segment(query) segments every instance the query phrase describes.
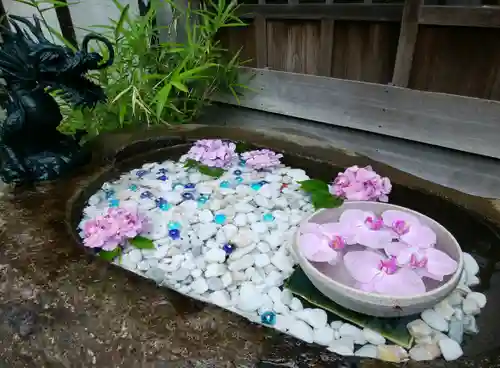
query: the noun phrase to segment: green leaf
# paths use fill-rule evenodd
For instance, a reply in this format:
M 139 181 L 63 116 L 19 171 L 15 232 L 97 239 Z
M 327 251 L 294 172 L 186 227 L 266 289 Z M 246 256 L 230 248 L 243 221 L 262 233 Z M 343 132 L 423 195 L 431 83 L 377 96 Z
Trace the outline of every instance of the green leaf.
M 218 178 L 223 175 L 225 171 L 221 168 L 214 168 L 202 165 L 199 165 L 198 168 L 199 172 L 205 175 L 212 176 L 210 177 Z
M 413 338 L 409 333 L 406 326 L 408 323 L 417 318 L 417 316 L 412 316 L 396 318 L 381 318 L 366 315 L 352 311 L 337 304 L 325 296 L 318 290 L 314 286 L 300 268 L 297 268 L 289 279 L 286 280 L 285 287 L 305 301 L 304 307 L 312 308 L 319 307 L 326 310 L 330 321 L 335 320 L 339 317 L 344 320 L 362 328 L 366 327 L 379 333 L 389 340 L 408 349 L 413 345 Z
M 237 142 L 235 151 L 238 153 L 243 153 L 248 151 L 251 150 L 251 145 L 245 142 Z
M 175 81 L 171 81 L 171 84 L 177 89 L 183 92 L 188 93 L 189 91 L 187 87 L 183 84 L 179 82 Z
M 333 195 L 328 192 L 320 191 L 316 191 L 311 193 L 311 197 L 312 203 L 315 209 L 328 208 L 335 208 L 340 207 L 343 203 L 343 199 L 339 197 Z
M 189 159 L 185 162 L 184 167 L 187 168 L 197 168 L 199 166 L 199 162 L 196 161 L 192 159 Z
M 149 239 L 141 236 L 137 236 L 132 239 L 129 239 L 129 243 L 138 249 L 155 249 L 155 247 L 152 240 Z
M 122 250 L 120 247 L 118 247 L 111 251 L 107 251 L 101 250 L 98 254 L 99 257 L 105 260 L 110 262 L 114 260 L 115 258 L 121 254 Z
M 328 191 L 329 189 L 327 183 L 324 182 L 320 180 L 314 179 L 310 179 L 308 180 L 297 182 L 301 185 L 301 189 L 307 192 L 311 193 L 317 191 L 329 192 Z

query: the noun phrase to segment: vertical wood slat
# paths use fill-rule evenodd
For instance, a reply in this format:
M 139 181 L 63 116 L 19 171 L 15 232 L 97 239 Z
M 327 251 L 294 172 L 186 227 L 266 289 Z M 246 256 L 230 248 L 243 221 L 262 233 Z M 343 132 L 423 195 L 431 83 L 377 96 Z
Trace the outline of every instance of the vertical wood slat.
M 59 6 L 55 7 L 56 15 L 60 26 L 61 32 L 65 39 L 69 41 L 72 45 L 77 46 L 76 34 L 71 16 L 70 10 L 67 3 L 67 0 L 58 0 L 62 3 L 65 3 L 65 6 Z
M 256 53 L 256 64 L 257 68 L 266 68 L 268 64 L 268 57 L 267 34 L 267 20 L 262 16 L 256 16 L 254 20 L 255 33 Z M 265 5 L 266 1 L 264 0 L 259 0 L 258 3 L 260 5 Z
M 421 0 L 406 0 L 404 6 L 397 52 L 392 81 L 393 85 L 403 87 L 407 87 L 409 81 L 416 41 L 417 41 L 418 29 L 418 21 L 420 9 L 423 1 Z
M 321 19 L 320 38 L 320 50 L 318 70 L 318 74 L 322 76 L 332 76 L 332 67 L 334 44 L 334 30 L 335 24 L 334 20 L 326 19 Z M 326 0 L 324 4 L 333 4 L 333 0 Z

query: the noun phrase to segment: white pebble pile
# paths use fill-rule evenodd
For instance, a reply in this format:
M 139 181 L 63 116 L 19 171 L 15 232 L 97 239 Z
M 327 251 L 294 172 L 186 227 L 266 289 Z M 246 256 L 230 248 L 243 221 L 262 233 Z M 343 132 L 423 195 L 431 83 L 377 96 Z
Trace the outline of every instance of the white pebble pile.
M 154 240 L 155 250 L 126 249 L 120 260 L 114 262 L 122 267 L 193 298 L 215 304 L 245 317 L 253 322 L 262 323 L 261 315 L 271 312 L 275 320 L 273 325 L 265 324 L 310 343 L 317 343 L 338 354 L 376 358 L 388 361 L 401 362 L 410 359 L 421 361 L 443 357 L 447 360 L 457 359 L 463 354 L 461 346 L 464 334 L 476 334 L 478 330 L 475 317 L 486 304 L 486 298 L 483 294 L 471 291 L 469 287 L 478 284 L 478 265 L 469 254 L 465 254 L 466 268 L 459 286 L 450 296 L 430 310 L 423 311 L 420 318 L 408 324 L 409 331 L 415 339 L 415 345 L 408 351 L 399 346 L 390 344 L 379 333 L 339 321 L 327 322 L 327 312 L 321 309 L 303 308 L 301 301 L 288 290 L 283 288 L 284 281 L 290 276 L 296 263 L 290 251 L 292 238 L 298 224 L 304 216 L 314 211 L 307 195 L 300 190 L 297 182 L 308 179 L 305 171 L 282 166 L 270 172 L 259 172 L 236 164 L 218 179 L 201 174 L 195 169 L 186 169 L 181 162 L 166 161 L 162 163 L 146 163 L 142 168 L 122 175 L 117 181 L 104 184 L 101 190 L 90 198 L 84 212 L 84 220 L 102 214 L 109 206 L 105 191 L 112 189 L 120 202 L 134 201 L 151 222 L 151 231 L 143 236 Z M 157 207 L 154 197 L 161 197 L 174 206 L 166 211 Z M 174 240 L 169 235 L 169 226 L 174 221 L 180 230 L 180 238 Z M 195 200 L 184 200 L 183 195 L 187 190 L 182 184 L 195 184 L 189 191 Z M 236 247 L 229 255 L 222 247 L 230 241 Z M 140 195 L 145 189 L 155 196 L 151 199 Z M 218 215 L 223 215 L 225 222 L 220 224 L 213 220 Z M 157 179 L 162 171 L 168 178 L 163 181 Z M 200 196 L 208 200 L 204 203 L 197 200 Z M 144 175 L 137 176 L 140 169 Z

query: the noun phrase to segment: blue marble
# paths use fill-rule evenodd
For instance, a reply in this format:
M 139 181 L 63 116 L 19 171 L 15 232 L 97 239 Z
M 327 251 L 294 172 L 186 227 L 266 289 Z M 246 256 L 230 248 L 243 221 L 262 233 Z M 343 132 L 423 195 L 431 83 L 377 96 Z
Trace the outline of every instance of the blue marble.
M 110 189 L 105 191 L 105 195 L 106 199 L 112 199 L 115 194 L 115 191 L 112 189 Z
M 230 188 L 230 184 L 229 181 L 223 181 L 220 183 L 220 187 L 223 188 Z
M 266 184 L 268 184 L 268 182 L 264 180 L 263 180 L 258 183 L 262 186 Z
M 274 217 L 271 213 L 267 213 L 263 215 L 263 221 L 266 222 L 270 222 L 274 221 L 275 218 Z
M 230 254 L 234 251 L 234 246 L 232 244 L 228 243 L 224 244 L 222 248 L 228 256 Z
M 138 186 L 134 184 L 131 184 L 129 187 L 130 190 L 136 192 L 138 190 Z
M 157 207 L 164 211 L 166 211 L 170 209 L 172 206 L 163 198 L 161 197 L 155 200 Z
M 241 167 L 245 167 L 246 166 L 246 162 L 243 160 L 241 160 L 238 165 Z
M 194 199 L 194 195 L 192 193 L 188 192 L 184 192 L 182 195 L 182 197 L 186 200 L 192 200 Z
M 150 191 L 143 191 L 145 192 L 141 193 L 140 198 L 143 199 L 150 199 L 154 196 L 153 195 Z
M 239 176 L 235 178 L 235 181 L 239 184 L 241 184 L 243 182 L 243 178 L 240 176 Z
M 214 222 L 218 224 L 224 224 L 226 220 L 226 216 L 223 214 L 216 214 L 214 218 Z
M 198 203 L 203 204 L 205 204 L 208 200 L 209 198 L 206 196 L 200 196 L 198 199 Z
M 184 188 L 184 185 L 180 183 L 175 183 L 177 184 L 174 184 L 172 188 L 174 189 L 172 190 L 175 190 L 180 187 L 183 188 Z
M 239 176 L 243 173 L 242 172 L 241 170 L 236 170 L 232 173 L 234 173 L 234 175 Z
M 177 229 L 173 229 L 169 230 L 169 236 L 174 240 L 179 239 L 180 237 L 180 231 Z
M 261 189 L 262 185 L 261 183 L 253 183 L 251 186 L 252 189 L 257 191 L 257 190 Z
M 148 172 L 147 170 L 141 169 L 142 170 L 138 170 L 136 173 L 136 176 L 140 178 L 146 175 Z
M 171 221 L 168 224 L 169 231 L 170 230 L 179 230 L 181 226 L 179 222 Z
M 261 321 L 263 324 L 270 325 L 275 325 L 276 323 L 276 315 L 274 312 L 270 311 L 266 312 L 264 312 L 261 316 Z
M 168 170 L 165 168 L 161 168 L 157 171 L 159 172 L 157 173 L 164 174 L 168 173 Z
M 195 188 L 195 184 L 193 183 L 188 183 L 184 185 L 184 188 L 187 189 L 193 189 Z
M 109 202 L 109 207 L 118 207 L 120 202 L 118 199 L 111 199 Z
M 162 175 L 158 177 L 157 180 L 165 181 L 169 178 L 165 175 Z

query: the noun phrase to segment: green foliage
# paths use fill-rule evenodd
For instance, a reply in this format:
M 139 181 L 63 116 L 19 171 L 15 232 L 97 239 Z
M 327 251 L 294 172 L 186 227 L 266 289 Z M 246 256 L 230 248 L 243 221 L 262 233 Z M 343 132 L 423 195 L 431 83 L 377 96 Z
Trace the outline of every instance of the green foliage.
M 343 203 L 343 199 L 339 197 L 332 195 L 329 191 L 328 184 L 320 180 L 315 179 L 312 179 L 299 182 L 302 190 L 306 192 L 311 194 L 311 198 L 314 209 L 329 208 L 335 208 L 340 207 Z
M 202 165 L 198 162 L 194 160 L 190 159 L 188 159 L 185 164 L 184 167 L 189 168 L 194 168 L 198 170 L 202 174 L 216 178 L 220 177 L 224 174 L 225 170 L 221 168 L 211 167 L 204 165 Z
M 121 255 L 122 249 L 119 247 L 118 247 L 111 251 L 107 251 L 101 250 L 98 254 L 99 257 L 107 261 L 112 261 L 117 257 Z
M 161 124 L 180 124 L 190 122 L 200 114 L 201 110 L 209 104 L 209 98 L 216 92 L 232 93 L 237 100 L 236 90 L 246 87 L 239 83 L 238 68 L 241 64 L 239 60 L 239 52 L 231 57 L 221 46 L 216 36 L 223 28 L 245 26 L 243 22 L 235 16 L 236 2 L 223 0 L 214 1 L 208 0 L 199 9 L 179 8 L 170 0 L 151 0 L 151 8 L 145 16 L 136 16 L 131 13 L 129 7 L 121 5 L 118 0 L 111 0 L 121 13 L 118 19 L 111 20 L 111 25 L 93 26 L 91 31 L 101 33 L 113 42 L 116 52 L 114 65 L 104 70 L 97 71 L 90 76 L 103 87 L 108 97 L 107 103 L 101 104 L 91 111 L 77 111 L 61 102 L 64 119 L 60 127 L 61 132 L 73 134 L 79 130 L 87 131 L 87 139 L 94 137 L 104 131 L 108 131 L 134 124 L 156 125 Z M 166 26 L 156 25 L 155 19 L 158 7 L 168 1 L 172 7 L 174 16 L 172 22 Z M 52 6 L 61 6 L 57 0 L 16 0 L 25 3 L 31 3 L 40 10 L 40 4 L 52 4 Z M 185 39 L 182 44 L 175 41 L 179 31 L 184 31 Z M 49 27 L 54 36 L 68 44 L 62 36 Z M 173 40 L 169 41 L 158 41 L 159 34 Z M 99 47 L 100 53 L 105 51 Z
M 155 247 L 153 241 L 147 238 L 141 236 L 137 236 L 129 240 L 129 243 L 133 246 L 138 249 L 155 249 Z

